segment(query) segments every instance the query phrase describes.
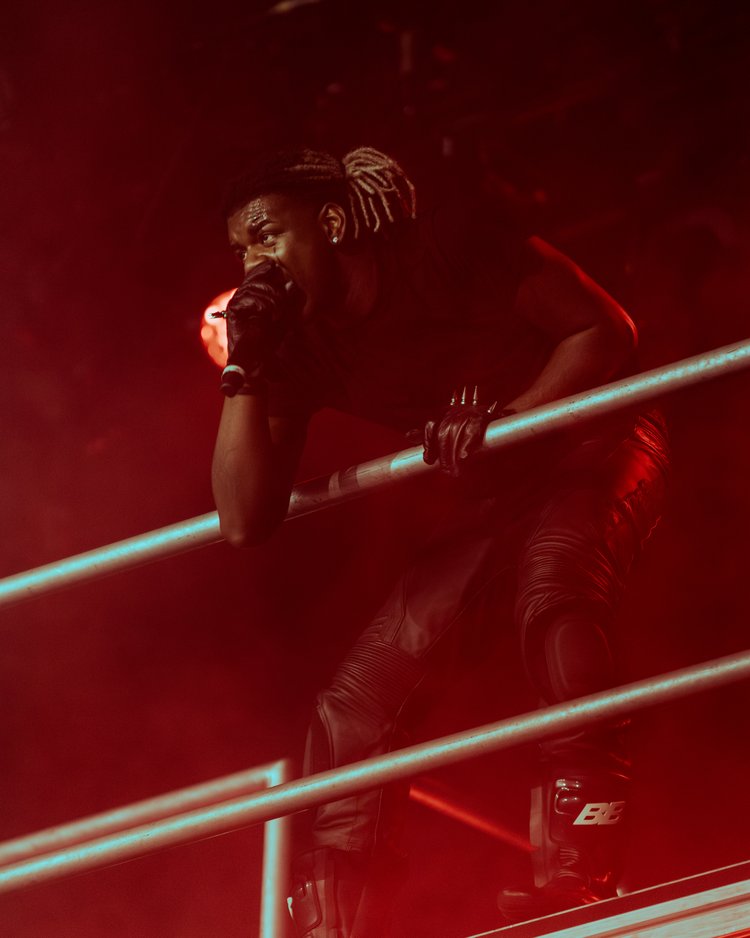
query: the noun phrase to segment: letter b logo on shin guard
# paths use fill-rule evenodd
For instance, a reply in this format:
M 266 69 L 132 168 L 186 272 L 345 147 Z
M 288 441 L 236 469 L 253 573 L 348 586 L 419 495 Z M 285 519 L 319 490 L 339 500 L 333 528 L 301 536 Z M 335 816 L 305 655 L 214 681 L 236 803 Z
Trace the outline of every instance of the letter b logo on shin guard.
M 574 826 L 590 825 L 595 826 L 605 826 L 618 824 L 622 818 L 625 806 L 625 801 L 616 801 L 612 802 L 599 802 L 586 804 L 573 822 Z

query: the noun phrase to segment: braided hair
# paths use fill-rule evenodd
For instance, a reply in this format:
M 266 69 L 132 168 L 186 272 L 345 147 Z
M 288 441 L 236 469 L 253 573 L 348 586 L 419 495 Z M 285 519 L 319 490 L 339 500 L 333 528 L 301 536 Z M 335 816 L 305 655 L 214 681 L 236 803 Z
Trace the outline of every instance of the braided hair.
M 232 184 L 224 204 L 226 218 L 257 197 L 271 192 L 288 193 L 321 201 L 334 201 L 348 209 L 353 224 L 355 240 L 366 231 L 372 234 L 382 233 L 397 222 L 414 218 L 416 214 L 416 195 L 414 186 L 398 163 L 387 155 L 373 148 L 361 147 L 351 151 L 340 161 L 329 153 L 307 149 L 284 151 L 259 160 L 255 166 Z

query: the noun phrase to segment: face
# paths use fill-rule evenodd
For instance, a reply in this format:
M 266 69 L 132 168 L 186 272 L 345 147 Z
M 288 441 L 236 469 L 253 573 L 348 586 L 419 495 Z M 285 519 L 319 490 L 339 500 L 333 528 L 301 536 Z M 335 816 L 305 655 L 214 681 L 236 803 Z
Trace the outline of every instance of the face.
M 316 209 L 313 205 L 286 195 L 272 193 L 253 200 L 234 213 L 227 222 L 230 245 L 241 260 L 245 274 L 258 264 L 268 259 L 276 260 L 306 297 L 301 316 L 306 318 L 324 314 L 337 304 L 341 295 L 341 274 L 331 242 L 332 237 L 330 212 Z

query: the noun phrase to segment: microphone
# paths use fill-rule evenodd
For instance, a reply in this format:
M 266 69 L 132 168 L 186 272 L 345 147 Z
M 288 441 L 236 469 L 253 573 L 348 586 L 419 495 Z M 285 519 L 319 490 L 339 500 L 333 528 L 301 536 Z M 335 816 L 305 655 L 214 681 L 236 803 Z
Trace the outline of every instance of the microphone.
M 220 390 L 225 396 L 230 398 L 235 396 L 242 386 L 248 383 L 248 377 L 244 369 L 240 366 L 231 364 L 226 366 L 222 374 L 221 379 Z
M 221 376 L 220 390 L 227 397 L 234 397 L 245 384 L 251 384 L 258 378 L 262 359 L 263 345 L 266 338 L 261 316 L 257 315 L 249 317 L 241 336 L 234 347 Z M 283 284 L 287 300 L 299 288 L 290 280 Z M 212 313 L 212 318 L 226 318 L 227 311 Z M 253 362 L 249 369 L 242 365 L 240 361 Z

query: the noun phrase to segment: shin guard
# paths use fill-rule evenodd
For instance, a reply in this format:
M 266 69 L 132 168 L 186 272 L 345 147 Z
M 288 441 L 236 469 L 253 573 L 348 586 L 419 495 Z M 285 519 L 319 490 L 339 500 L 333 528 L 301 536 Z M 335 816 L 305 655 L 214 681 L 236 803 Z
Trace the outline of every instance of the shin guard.
M 554 774 L 543 786 L 532 792 L 531 821 L 531 840 L 535 849 L 532 859 L 534 871 L 534 887 L 530 889 L 511 888 L 502 890 L 498 898 L 499 907 L 509 921 L 517 922 L 613 897 L 621 870 L 628 778 L 615 772 L 571 772 Z
M 620 874 L 628 780 L 622 775 L 601 772 L 575 773 L 554 776 L 532 794 L 531 837 L 535 850 L 533 857 L 535 886 L 542 887 L 551 882 L 576 879 L 599 898 L 614 894 L 616 881 Z

